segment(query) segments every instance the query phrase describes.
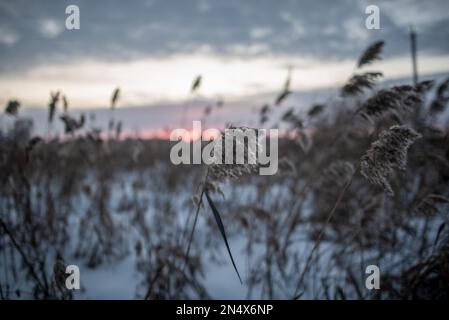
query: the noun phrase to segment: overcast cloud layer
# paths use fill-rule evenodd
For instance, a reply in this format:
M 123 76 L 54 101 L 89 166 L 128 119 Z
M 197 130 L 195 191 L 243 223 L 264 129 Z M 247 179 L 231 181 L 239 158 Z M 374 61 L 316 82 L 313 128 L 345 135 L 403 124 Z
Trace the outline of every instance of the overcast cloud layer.
M 49 90 L 60 88 L 70 94 L 78 107 L 101 106 L 100 100 L 106 101 L 114 86 L 119 85 L 129 90 L 124 99 L 126 105 L 142 105 L 181 100 L 184 93 L 188 93 L 189 82 L 198 72 L 205 76 L 203 92 L 206 96 L 217 96 L 221 93 L 233 99 L 274 90 L 282 84 L 287 66 L 295 67 L 294 82 L 296 88 L 306 90 L 335 85 L 346 79 L 352 68 L 354 60 L 367 45 L 382 38 L 387 44 L 385 51 L 385 72 L 388 77 L 404 77 L 409 71 L 409 26 L 414 25 L 419 35 L 420 67 L 424 73 L 449 70 L 449 0 L 415 1 L 368 1 L 228 0 L 143 0 L 139 1 L 97 0 L 44 1 L 0 0 L 0 103 L 14 96 L 31 105 L 38 106 L 46 101 Z M 81 29 L 74 31 L 65 30 L 65 7 L 70 4 L 78 5 L 81 12 Z M 365 7 L 371 4 L 378 5 L 381 11 L 381 30 L 367 30 L 365 26 Z
M 2 63 L 2 68 L 11 68 L 49 59 L 65 59 L 80 55 L 116 59 L 152 54 L 162 55 L 203 50 L 226 54 L 265 54 L 269 52 L 340 57 L 354 56 L 370 40 L 381 38 L 388 42 L 390 55 L 401 54 L 408 48 L 406 35 L 411 24 L 416 26 L 421 36 L 421 47 L 427 51 L 448 53 L 449 46 L 449 2 L 445 0 L 417 1 L 352 1 L 244 0 L 151 0 L 131 1 L 105 0 L 87 1 L 45 1 L 1 0 L 0 5 L 0 58 L 9 62 L 6 66 Z M 65 7 L 70 4 L 77 4 L 81 11 L 81 30 L 73 32 L 64 29 Z M 365 9 L 368 4 L 377 4 L 381 11 L 381 30 L 371 31 L 364 28 Z

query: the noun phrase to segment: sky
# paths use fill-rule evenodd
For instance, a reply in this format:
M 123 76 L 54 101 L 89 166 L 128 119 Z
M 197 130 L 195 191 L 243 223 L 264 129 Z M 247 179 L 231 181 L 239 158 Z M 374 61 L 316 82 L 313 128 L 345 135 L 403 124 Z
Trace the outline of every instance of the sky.
M 0 104 L 4 105 L 10 99 L 19 99 L 25 107 L 47 108 L 50 91 L 61 90 L 68 97 L 71 107 L 78 109 L 107 108 L 113 88 L 120 86 L 122 94 L 119 103 L 119 108 L 175 106 L 191 100 L 190 87 L 193 80 L 199 73 L 204 77 L 196 98 L 205 101 L 223 100 L 235 105 L 255 105 L 282 88 L 288 69 L 292 69 L 292 89 L 297 93 L 336 87 L 345 82 L 353 71 L 357 57 L 371 42 L 385 39 L 384 60 L 372 67 L 384 72 L 386 79 L 408 78 L 411 73 L 409 29 L 412 24 L 418 33 L 419 75 L 449 72 L 449 0 L 411 1 L 394 1 L 266 0 L 145 0 L 138 1 L 38 0 L 0 0 Z M 377 5 L 380 10 L 380 30 L 368 30 L 365 26 L 365 10 L 368 5 Z M 80 30 L 67 30 L 65 26 L 67 5 L 77 5 L 80 10 Z

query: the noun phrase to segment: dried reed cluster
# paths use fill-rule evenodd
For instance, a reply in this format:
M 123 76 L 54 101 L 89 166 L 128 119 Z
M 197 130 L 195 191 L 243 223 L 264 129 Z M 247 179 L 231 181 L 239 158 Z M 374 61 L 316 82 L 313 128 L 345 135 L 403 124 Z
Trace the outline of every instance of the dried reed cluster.
M 263 147 L 259 142 L 258 137 L 258 132 L 256 129 L 242 126 L 240 127 L 230 127 L 226 130 L 214 141 L 209 143 L 214 143 L 214 150 L 216 157 L 222 162 L 209 165 L 208 182 L 213 183 L 222 182 L 227 179 L 238 179 L 244 176 L 256 174 L 260 166 L 260 165 L 257 161 L 257 153 L 261 151 Z M 237 139 L 235 133 L 229 130 L 238 131 L 243 136 L 254 136 L 256 144 L 248 143 L 248 140 L 244 139 Z M 237 154 L 237 150 L 243 150 L 244 154 L 244 164 L 236 164 Z M 226 148 L 226 141 L 233 141 L 232 148 Z M 226 163 L 227 158 L 232 158 L 232 163 Z
M 405 170 L 407 162 L 407 152 L 409 148 L 415 140 L 422 136 L 414 130 L 406 126 L 400 126 L 396 125 L 381 133 L 376 141 L 372 143 L 370 148 L 361 159 L 361 173 L 367 180 L 374 184 L 381 186 L 388 195 L 394 195 L 393 190 L 388 180 L 388 178 L 395 168 L 402 170 Z
M 445 80 L 438 86 L 435 98 L 430 106 L 430 112 L 433 114 L 441 113 L 445 110 L 446 106 L 449 101 L 449 78 Z
M 348 83 L 343 86 L 342 91 L 342 96 L 353 96 L 362 93 L 364 89 L 369 89 L 374 88 L 375 82 L 378 78 L 382 77 L 382 73 L 378 72 L 366 72 L 366 73 L 354 75 L 348 82 Z
M 365 101 L 357 111 L 361 116 L 370 121 L 376 118 L 379 118 L 388 114 L 392 114 L 400 119 L 404 113 L 406 114 L 418 109 L 423 104 L 424 100 L 423 94 L 429 90 L 433 84 L 433 82 L 426 81 L 418 84 L 417 86 L 403 85 L 381 90 L 372 97 Z

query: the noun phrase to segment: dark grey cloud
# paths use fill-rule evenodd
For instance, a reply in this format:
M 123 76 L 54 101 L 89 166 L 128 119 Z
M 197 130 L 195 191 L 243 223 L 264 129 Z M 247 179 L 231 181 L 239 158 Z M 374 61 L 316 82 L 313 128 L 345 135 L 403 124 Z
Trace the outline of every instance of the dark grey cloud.
M 418 25 L 420 50 L 439 53 L 449 53 L 449 15 L 442 14 L 449 11 L 449 1 L 397 1 L 393 3 L 386 1 L 348 1 L 243 0 L 150 0 L 132 1 L 106 0 L 16 1 L 0 0 L 0 47 L 1 71 L 11 71 L 42 63 L 64 62 L 71 58 L 88 57 L 107 60 L 126 59 L 150 55 L 169 55 L 175 53 L 207 50 L 224 55 L 237 52 L 243 55 L 275 53 L 340 58 L 356 57 L 365 46 L 374 40 L 385 39 L 388 46 L 387 55 L 399 55 L 408 52 L 408 34 L 407 23 Z M 381 30 L 368 30 L 364 29 L 365 7 L 369 4 L 377 4 L 381 10 Z M 81 12 L 81 29 L 74 31 L 65 30 L 65 7 L 70 4 L 78 5 Z M 248 47 L 256 50 L 244 51 Z

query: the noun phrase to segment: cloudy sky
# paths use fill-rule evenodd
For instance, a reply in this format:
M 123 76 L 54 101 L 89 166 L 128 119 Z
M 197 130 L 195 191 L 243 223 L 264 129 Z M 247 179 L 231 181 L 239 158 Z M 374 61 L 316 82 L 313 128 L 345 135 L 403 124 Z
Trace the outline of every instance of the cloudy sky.
M 75 108 L 99 108 L 107 106 L 112 91 L 117 85 L 122 88 L 121 107 L 156 106 L 169 103 L 175 104 L 188 99 L 191 82 L 197 74 L 202 74 L 204 80 L 199 93 L 205 99 L 224 98 L 228 101 L 256 100 L 281 88 L 289 68 L 293 68 L 292 84 L 295 91 L 305 92 L 309 90 L 334 87 L 345 81 L 353 70 L 355 60 L 364 48 L 374 41 L 381 39 L 386 41 L 384 60 L 375 67 L 383 71 L 388 79 L 402 78 L 410 75 L 409 39 L 408 34 L 410 25 L 414 25 L 418 32 L 419 48 L 419 69 L 421 75 L 449 72 L 449 0 L 405 1 L 255 0 L 194 0 L 90 1 L 72 0 L 46 1 L 0 0 L 0 104 L 15 97 L 28 107 L 46 107 L 50 90 L 62 90 Z M 81 15 L 81 30 L 65 30 L 65 7 L 71 4 L 79 5 Z M 380 9 L 380 30 L 365 29 L 365 7 L 375 3 Z

